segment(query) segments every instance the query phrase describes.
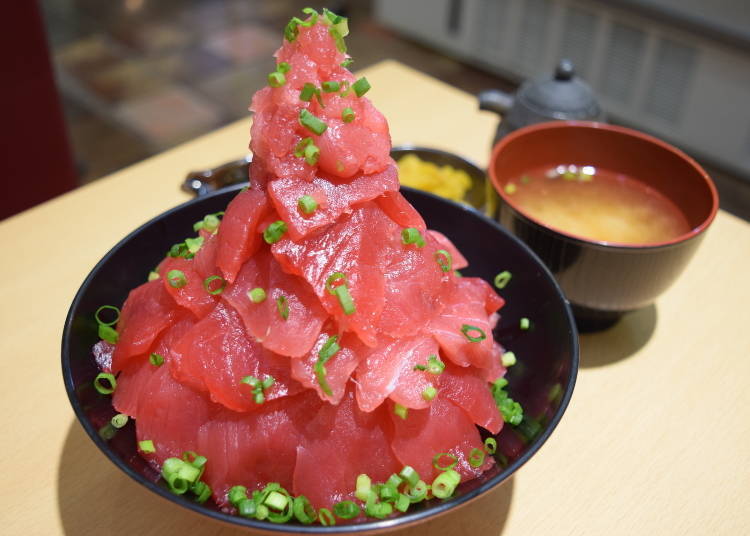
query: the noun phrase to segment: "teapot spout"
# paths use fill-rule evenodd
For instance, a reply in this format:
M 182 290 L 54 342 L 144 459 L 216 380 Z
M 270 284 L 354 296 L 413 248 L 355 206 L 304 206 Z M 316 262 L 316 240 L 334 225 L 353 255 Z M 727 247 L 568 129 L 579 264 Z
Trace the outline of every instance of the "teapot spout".
M 513 96 L 503 91 L 494 89 L 495 90 L 487 90 L 483 91 L 478 94 L 479 106 L 480 110 L 485 110 L 493 112 L 499 115 L 507 113 L 513 105 L 514 100 Z

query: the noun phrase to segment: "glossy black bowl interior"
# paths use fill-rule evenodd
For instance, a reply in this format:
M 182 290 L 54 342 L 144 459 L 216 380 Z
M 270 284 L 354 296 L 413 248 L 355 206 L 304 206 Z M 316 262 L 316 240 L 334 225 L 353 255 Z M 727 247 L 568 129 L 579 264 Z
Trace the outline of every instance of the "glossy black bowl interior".
M 502 317 L 494 334 L 497 340 L 518 356 L 518 363 L 507 374 L 510 395 L 522 404 L 529 419 L 516 429 L 506 425 L 497 438 L 499 444 L 498 465 L 478 479 L 461 485 L 455 498 L 444 502 L 435 500 L 417 505 L 406 514 L 390 519 L 352 525 L 322 526 L 279 525 L 227 515 L 210 505 L 201 506 L 185 498 L 171 494 L 155 472 L 137 455 L 133 421 L 108 440 L 101 436 L 112 429 L 106 425 L 114 414 L 110 397 L 100 395 L 93 389 L 92 381 L 98 372 L 90 349 L 98 340 L 94 313 L 101 304 L 122 304 L 130 289 L 145 281 L 149 272 L 163 257 L 169 246 L 192 234 L 192 224 L 206 214 L 222 210 L 238 191 L 238 186 L 195 199 L 166 212 L 140 227 L 115 246 L 96 266 L 83 283 L 72 304 L 65 324 L 62 343 L 62 367 L 66 389 L 75 413 L 89 436 L 114 464 L 152 492 L 192 510 L 222 521 L 272 532 L 289 533 L 342 533 L 389 529 L 426 520 L 437 513 L 452 509 L 475 498 L 504 481 L 538 450 L 559 422 L 572 394 L 578 366 L 577 334 L 568 304 L 550 273 L 528 247 L 498 225 L 471 209 L 420 191 L 404 188 L 404 193 L 425 218 L 429 226 L 450 237 L 472 264 L 462 274 L 492 280 L 499 271 L 508 270 L 513 273 L 512 281 L 501 293 L 508 303 L 501 309 Z M 518 327 L 521 316 L 532 319 L 532 330 L 522 332 Z

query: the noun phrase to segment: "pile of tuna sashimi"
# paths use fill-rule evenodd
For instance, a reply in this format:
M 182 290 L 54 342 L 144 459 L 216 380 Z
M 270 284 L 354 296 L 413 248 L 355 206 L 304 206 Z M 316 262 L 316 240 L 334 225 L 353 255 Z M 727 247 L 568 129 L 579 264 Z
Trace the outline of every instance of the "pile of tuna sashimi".
M 427 229 L 422 218 L 400 193 L 396 165 L 389 156 L 390 139 L 387 121 L 366 97 L 369 81 L 352 76 L 343 38 L 348 32 L 346 18 L 306 8 L 304 20 L 294 17 L 287 27 L 268 86 L 253 95 L 250 186 L 237 194 L 222 213 L 210 214 L 194 225 L 194 235 L 173 247 L 144 284 L 132 290 L 121 309 L 103 305 L 96 314 L 101 340 L 93 349 L 102 372 L 93 383 L 100 393 L 112 394 L 114 428 L 134 419 L 139 453 L 161 474 L 170 490 L 203 503 L 211 498 L 224 512 L 264 521 L 330 524 L 396 515 L 424 500 L 450 498 L 459 484 L 478 477 L 495 464 L 496 435 L 506 421 L 518 425 L 522 409 L 505 393 L 505 370 L 515 359 L 491 338 L 503 301 L 486 281 L 457 273 L 468 262 L 445 236 Z

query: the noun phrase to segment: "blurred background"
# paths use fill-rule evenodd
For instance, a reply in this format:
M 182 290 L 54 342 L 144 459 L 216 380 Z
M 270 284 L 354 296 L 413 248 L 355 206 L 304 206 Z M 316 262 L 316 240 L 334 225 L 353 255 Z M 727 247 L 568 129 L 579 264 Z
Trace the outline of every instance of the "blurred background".
M 513 91 L 523 79 L 549 76 L 561 57 L 570 58 L 600 99 L 610 120 L 650 132 L 683 148 L 707 167 L 720 191 L 722 207 L 746 219 L 750 217 L 750 14 L 742 0 L 355 0 L 320 2 L 291 0 L 40 0 L 17 3 L 18 17 L 5 17 L 11 54 L 25 40 L 40 53 L 13 59 L 19 72 L 33 65 L 39 93 L 22 88 L 9 101 L 28 111 L 26 100 L 45 101 L 49 107 L 36 110 L 48 123 L 47 136 L 58 145 L 47 157 L 63 179 L 52 189 L 38 183 L 20 202 L 10 202 L 9 178 L 24 171 L 11 168 L 4 179 L 6 194 L 0 219 L 69 188 L 84 184 L 250 114 L 246 111 L 251 94 L 264 85 L 285 23 L 305 6 L 328 7 L 350 17 L 349 51 L 355 58 L 354 71 L 390 57 L 473 94 L 493 87 Z M 46 67 L 51 72 L 48 82 L 42 74 Z M 23 193 L 23 185 L 15 187 L 16 196 Z M 18 151 L 6 143 L 5 152 Z

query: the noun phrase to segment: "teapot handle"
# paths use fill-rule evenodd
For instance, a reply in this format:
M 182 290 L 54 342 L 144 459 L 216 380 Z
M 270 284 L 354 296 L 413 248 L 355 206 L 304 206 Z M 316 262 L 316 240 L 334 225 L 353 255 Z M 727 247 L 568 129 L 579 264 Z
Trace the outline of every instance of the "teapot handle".
M 514 99 L 512 95 L 500 90 L 493 89 L 483 91 L 478 94 L 479 106 L 479 110 L 484 110 L 491 111 L 500 115 L 508 112 L 513 105 Z

